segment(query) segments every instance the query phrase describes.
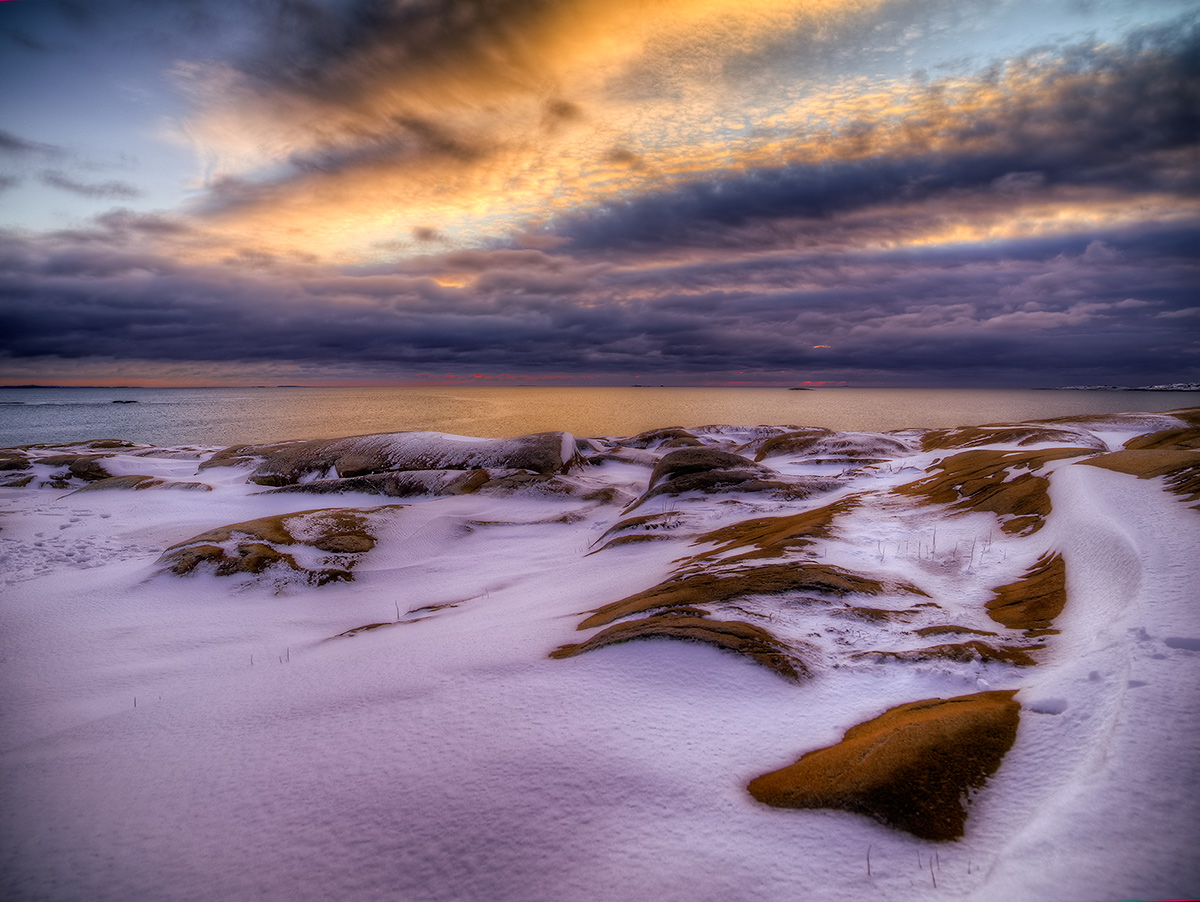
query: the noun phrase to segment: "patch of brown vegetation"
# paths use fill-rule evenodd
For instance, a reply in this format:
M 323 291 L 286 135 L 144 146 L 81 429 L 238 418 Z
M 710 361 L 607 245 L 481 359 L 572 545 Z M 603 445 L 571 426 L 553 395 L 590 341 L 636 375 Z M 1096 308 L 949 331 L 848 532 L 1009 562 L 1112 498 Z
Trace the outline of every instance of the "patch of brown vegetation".
M 563 646 L 550 653 L 551 658 L 565 658 L 610 645 L 641 639 L 666 638 L 700 642 L 743 655 L 794 682 L 810 675 L 803 663 L 788 653 L 777 639 L 764 628 L 738 621 L 717 621 L 681 612 L 664 612 L 641 619 L 612 625 L 583 643 Z
M 1173 450 L 1164 448 L 1149 450 L 1124 450 L 1098 456 L 1081 463 L 1135 476 L 1144 479 L 1164 477 L 1168 490 L 1183 497 L 1188 502 L 1200 501 L 1200 454 L 1192 450 Z
M 1052 461 L 1094 454 L 1092 449 L 1072 447 L 1031 451 L 970 450 L 958 453 L 927 468 L 931 476 L 893 489 L 895 493 L 921 499 L 925 504 L 948 505 L 954 510 L 992 512 L 1002 517 L 1001 528 L 1010 534 L 1027 535 L 1040 529 L 1052 508 L 1048 494 L 1049 480 L 1028 471 L 1011 477 L 1012 470 L 1036 471 Z
M 999 647 L 977 640 L 962 643 L 938 645 L 919 649 L 900 651 L 870 651 L 855 653 L 854 658 L 872 657 L 885 658 L 909 662 L 931 660 L 937 658 L 949 660 L 960 663 L 970 663 L 975 661 L 1004 663 L 1013 666 L 1035 666 L 1038 662 L 1022 649 L 1011 647 Z
M 698 562 L 721 556 L 728 562 L 777 558 L 788 552 L 806 549 L 817 540 L 831 538 L 833 520 L 853 509 L 860 503 L 857 498 L 851 497 L 813 510 L 793 515 L 750 519 L 711 531 L 696 538 L 693 544 L 715 544 L 714 548 L 691 557 L 690 562 Z M 732 557 L 724 558 L 725 554 L 740 548 L 754 549 Z
M 694 573 L 676 577 L 651 588 L 597 609 L 577 627 L 582 630 L 604 625 L 625 617 L 663 608 L 720 603 L 751 595 L 774 595 L 790 592 L 816 592 L 842 597 L 852 594 L 876 595 L 896 591 L 925 595 L 921 590 L 911 584 L 900 582 L 883 582 L 829 565 L 797 562 L 764 565 L 732 572 Z
M 1101 440 L 1078 432 L 1033 423 L 1010 425 L 993 424 L 936 430 L 924 433 L 921 440 L 923 451 L 950 450 L 999 443 L 1013 443 L 1024 446 L 1046 442 L 1078 446 L 1082 443 L 1094 448 L 1102 450 L 1106 447 Z
M 930 699 L 898 706 L 871 720 L 849 729 L 839 744 L 808 753 L 793 764 L 753 779 L 747 789 L 757 801 L 776 807 L 803 809 L 837 809 L 863 814 L 927 840 L 948 841 L 962 837 L 967 815 L 963 800 L 970 790 L 980 788 L 997 769 L 1016 738 L 1020 708 L 1013 691 L 988 692 L 948 699 Z
M 1066 604 L 1066 566 L 1061 554 L 1045 554 L 1017 582 L 997 588 L 993 599 L 985 605 L 991 619 L 1009 628 L 1029 631 L 1049 629 Z
M 328 638 L 330 639 L 351 638 L 361 633 L 375 630 L 384 627 L 400 625 L 401 622 L 379 622 L 365 625 L 347 630 Z M 416 622 L 414 621 L 404 621 L 407 622 Z

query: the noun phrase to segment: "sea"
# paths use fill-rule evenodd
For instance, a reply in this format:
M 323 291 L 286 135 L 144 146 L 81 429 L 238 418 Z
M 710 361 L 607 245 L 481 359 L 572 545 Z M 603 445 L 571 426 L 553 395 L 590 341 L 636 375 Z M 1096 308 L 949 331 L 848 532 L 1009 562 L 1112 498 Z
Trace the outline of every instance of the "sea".
M 659 427 L 721 424 L 817 426 L 846 431 L 880 431 L 1011 422 L 1071 415 L 1129 411 L 1157 411 L 1200 406 L 1200 392 L 1097 391 L 996 389 L 828 388 L 822 389 L 671 387 L 435 387 L 89 388 L 0 388 L 0 447 L 115 438 L 164 447 L 191 446 L 207 447 L 400 431 L 432 431 L 483 437 L 505 437 L 559 429 L 580 436 L 628 436 Z

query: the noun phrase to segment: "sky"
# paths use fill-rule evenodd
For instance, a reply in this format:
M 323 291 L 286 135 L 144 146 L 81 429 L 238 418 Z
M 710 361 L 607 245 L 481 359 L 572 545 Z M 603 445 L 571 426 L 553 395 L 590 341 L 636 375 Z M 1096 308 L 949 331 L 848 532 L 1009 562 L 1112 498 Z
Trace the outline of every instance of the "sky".
M 172 0 L 0 0 L 0 384 L 417 384 L 994 386 L 1133 385 L 1200 380 L 1200 16 L 1192 0 Z

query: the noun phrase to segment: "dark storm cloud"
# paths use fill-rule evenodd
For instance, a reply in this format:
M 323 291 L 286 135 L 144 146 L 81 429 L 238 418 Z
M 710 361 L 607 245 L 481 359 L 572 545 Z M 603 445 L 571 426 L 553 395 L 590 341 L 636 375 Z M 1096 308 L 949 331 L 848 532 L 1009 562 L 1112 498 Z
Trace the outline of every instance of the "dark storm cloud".
M 351 361 L 365 374 L 443 371 L 634 373 L 695 380 L 736 372 L 897 383 L 927 381 L 932 364 L 943 381 L 1061 384 L 1093 381 L 1147 382 L 1199 377 L 1195 269 L 1188 250 L 1200 239 L 1199 227 L 1162 236 L 1113 232 L 1101 237 L 1027 241 L 1021 247 L 870 251 L 832 256 L 799 253 L 777 260 L 777 271 L 803 274 L 804 288 L 789 287 L 785 278 L 741 288 L 744 264 L 697 264 L 694 281 L 725 286 L 685 290 L 677 272 L 665 285 L 654 267 L 591 266 L 562 255 L 533 251 L 481 251 L 424 258 L 430 272 L 452 264 L 475 278 L 468 287 L 446 287 L 423 274 L 415 262 L 407 272 L 186 266 L 155 256 L 63 239 L 36 242 L 10 236 L 0 252 L 0 355 L 10 363 L 51 357 L 240 363 L 283 362 L 329 367 Z
M 276 4 L 269 43 L 241 62 L 238 68 L 260 83 L 328 101 L 352 102 L 361 98 L 379 80 L 421 80 L 459 66 L 481 70 L 492 78 L 510 81 L 523 69 L 532 69 L 536 64 L 529 51 L 528 29 L 556 6 L 549 0 L 411 0 L 402 4 L 385 0 L 368 0 L 333 6 L 295 0 Z
M 82 182 L 60 171 L 54 170 L 44 170 L 39 177 L 42 183 L 83 197 L 95 199 L 123 199 L 140 197 L 141 193 L 138 189 L 127 183 L 116 180 L 101 182 Z
M 1169 192 L 1180 197 L 1200 194 L 1200 171 L 1193 162 L 1200 144 L 1200 27 L 1193 23 L 1182 29 L 1146 31 L 1120 48 L 1078 47 L 1049 65 L 1030 58 L 1011 65 L 1024 92 L 993 91 L 986 107 L 961 113 L 941 103 L 935 86 L 914 106 L 912 120 L 898 125 L 887 122 L 860 122 L 830 140 L 833 151 L 851 153 L 855 158 L 766 168 L 694 181 L 671 190 L 612 203 L 560 221 L 552 230 L 574 239 L 578 248 L 683 243 L 716 246 L 762 240 L 763 234 L 740 235 L 737 231 L 751 223 L 792 219 L 828 222 L 850 211 L 916 204 L 976 192 L 997 209 L 1011 204 L 1015 198 L 1066 186 L 1132 193 Z

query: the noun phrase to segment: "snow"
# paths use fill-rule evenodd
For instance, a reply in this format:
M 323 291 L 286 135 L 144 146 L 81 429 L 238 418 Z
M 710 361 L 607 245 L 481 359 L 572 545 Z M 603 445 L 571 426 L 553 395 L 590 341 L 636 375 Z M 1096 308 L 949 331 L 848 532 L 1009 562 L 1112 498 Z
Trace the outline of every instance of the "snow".
M 135 449 L 104 459 L 109 473 L 208 483 L 213 492 L 80 492 L 43 486 L 51 467 L 26 487 L 0 489 L 0 894 L 6 899 L 97 900 L 162 899 L 644 900 L 929 899 L 1006 900 L 1123 900 L 1196 896 L 1200 883 L 1193 838 L 1200 833 L 1200 611 L 1195 607 L 1200 515 L 1161 483 L 1061 460 L 1048 467 L 1054 509 L 1039 532 L 1011 537 L 990 513 L 953 514 L 891 493 L 948 452 L 899 451 L 884 464 L 853 468 L 786 455 L 762 461 L 783 479 L 815 473 L 838 477 L 838 488 L 798 501 L 733 491 L 655 497 L 634 514 L 671 513 L 668 539 L 595 551 L 667 449 L 634 452 L 615 437 L 582 441 L 561 436 L 563 463 L 587 447 L 628 456 L 577 469 L 574 494 L 524 491 L 419 498 L 381 507 L 379 496 L 268 493 L 246 480 L 256 464 L 198 469 L 213 450 Z M 914 609 L 907 620 L 857 620 L 769 595 L 739 599 L 748 619 L 813 648 L 813 678 L 797 686 L 739 656 L 702 645 L 663 640 L 632 642 L 557 661 L 548 652 L 589 635 L 576 629 L 586 612 L 669 579 L 700 533 L 741 520 L 813 509 L 851 495 L 861 502 L 797 558 L 921 586 L 941 608 Z M 1023 708 L 1016 744 L 971 805 L 965 837 L 931 844 L 849 812 L 767 809 L 744 791 L 748 780 L 840 739 L 845 730 L 897 704 L 991 689 L 1016 689 Z M 163 550 L 218 526 L 326 507 L 367 511 L 377 543 L 356 565 L 354 582 L 315 586 L 270 576 L 160 573 Z M 982 605 L 1050 549 L 1068 561 L 1068 602 L 1035 667 L 948 661 L 881 661 L 855 652 L 924 646 L 911 631 L 938 622 L 1004 632 Z M 1079 424 L 1113 448 L 1139 432 L 1183 425 L 1159 414 L 1149 428 L 1136 418 Z M 727 452 L 783 430 L 709 426 L 692 434 Z M 889 593 L 845 602 L 903 611 L 925 598 Z M 586 499 L 584 488 L 618 487 L 617 501 Z M 424 447 L 479 440 L 440 436 Z

